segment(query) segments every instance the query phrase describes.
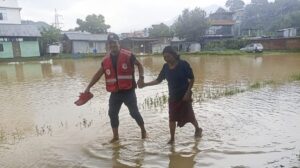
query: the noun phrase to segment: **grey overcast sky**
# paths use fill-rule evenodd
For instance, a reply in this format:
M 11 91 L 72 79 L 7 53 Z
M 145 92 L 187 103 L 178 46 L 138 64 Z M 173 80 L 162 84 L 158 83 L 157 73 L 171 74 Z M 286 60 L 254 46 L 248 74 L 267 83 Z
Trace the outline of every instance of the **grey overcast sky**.
M 102 14 L 105 18 L 105 23 L 110 25 L 111 27 L 108 31 L 118 33 L 127 32 L 131 32 L 136 30 L 140 30 L 147 27 L 151 27 L 152 24 L 157 24 L 162 22 L 167 24 L 171 24 L 185 8 L 192 9 L 199 7 L 203 9 L 206 9 L 212 6 L 225 6 L 226 0 L 208 0 L 204 1 L 198 0 L 105 0 L 107 1 L 101 0 L 19 0 L 19 6 L 22 8 L 21 13 L 22 20 L 44 21 L 50 24 L 54 24 L 54 14 L 55 8 L 61 16 L 60 21 L 63 24 L 61 29 L 66 30 L 77 27 L 76 20 L 78 18 L 85 19 L 86 16 L 90 14 Z M 252 0 L 243 0 L 247 5 Z

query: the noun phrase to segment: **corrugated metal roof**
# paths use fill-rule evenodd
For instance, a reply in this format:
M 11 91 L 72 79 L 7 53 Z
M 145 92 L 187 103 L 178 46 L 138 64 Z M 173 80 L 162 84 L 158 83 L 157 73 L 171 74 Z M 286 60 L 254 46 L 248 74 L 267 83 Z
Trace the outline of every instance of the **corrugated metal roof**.
M 107 41 L 107 36 L 109 35 L 105 34 L 95 34 L 79 33 L 65 33 L 65 34 L 69 40 L 75 41 L 73 40 L 84 41 Z
M 127 37 L 129 38 L 125 38 L 121 41 L 127 41 L 125 40 L 132 41 L 142 41 L 149 42 L 150 41 L 151 42 L 159 40 L 156 38 L 142 37 Z
M 31 25 L 15 24 L 0 24 L 0 37 L 41 37 L 40 31 L 38 29 L 35 25 Z
M 234 25 L 235 23 L 235 21 L 233 20 L 210 20 L 211 25 L 214 26 L 221 26 Z

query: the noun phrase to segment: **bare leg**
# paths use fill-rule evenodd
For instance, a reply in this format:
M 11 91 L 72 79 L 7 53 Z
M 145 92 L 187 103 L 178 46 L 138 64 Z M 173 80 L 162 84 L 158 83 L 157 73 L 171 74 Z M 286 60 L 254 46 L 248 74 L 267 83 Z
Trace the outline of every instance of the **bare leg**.
M 191 123 L 194 125 L 195 129 L 195 137 L 201 137 L 202 135 L 202 128 L 199 127 L 197 120 L 196 120 Z
M 171 138 L 168 143 L 169 144 L 173 144 L 175 141 L 175 134 L 176 126 L 176 122 L 172 121 L 169 121 L 169 126 Z
M 118 128 L 112 128 L 113 133 L 113 137 L 110 142 L 111 143 L 113 143 L 119 140 Z
M 145 129 L 144 124 L 140 124 L 142 125 L 139 125 L 141 129 L 141 138 L 144 139 L 147 137 L 147 133 Z

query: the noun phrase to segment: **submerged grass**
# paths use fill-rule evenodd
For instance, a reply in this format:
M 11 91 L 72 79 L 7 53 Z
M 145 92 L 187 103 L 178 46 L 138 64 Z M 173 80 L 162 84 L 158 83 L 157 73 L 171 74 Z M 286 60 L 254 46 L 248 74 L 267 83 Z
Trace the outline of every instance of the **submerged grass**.
M 216 88 L 208 88 L 207 90 L 203 91 L 196 90 L 196 88 L 194 88 L 194 92 L 193 97 L 194 102 L 202 102 L 208 100 L 231 96 L 248 91 L 252 91 L 258 89 L 268 86 L 274 86 L 283 83 L 276 82 L 273 80 L 268 80 L 266 81 L 258 81 L 248 85 L 249 86 L 242 86 L 241 84 L 237 84 L 229 86 Z M 160 95 L 156 94 L 156 96 L 154 97 L 150 97 L 145 99 L 142 106 L 144 109 L 147 108 L 149 109 L 154 108 L 162 108 L 166 106 L 168 101 L 168 96 L 164 94 Z M 300 73 L 292 76 L 292 81 L 299 81 L 300 79 Z
M 6 138 L 6 134 L 2 128 L 0 130 L 0 142 L 2 142 L 6 141 L 7 137 Z
M 24 131 L 21 131 L 23 130 L 17 128 L 12 132 L 11 133 L 5 132 L 5 131 L 2 127 L 0 130 L 0 143 L 9 143 L 14 144 L 20 141 L 24 138 Z
M 291 76 L 291 79 L 294 81 L 300 81 L 300 72 L 299 74 L 295 74 Z
M 249 88 L 252 89 L 257 89 L 262 87 L 262 84 L 259 82 L 255 82 L 255 83 L 250 85 Z

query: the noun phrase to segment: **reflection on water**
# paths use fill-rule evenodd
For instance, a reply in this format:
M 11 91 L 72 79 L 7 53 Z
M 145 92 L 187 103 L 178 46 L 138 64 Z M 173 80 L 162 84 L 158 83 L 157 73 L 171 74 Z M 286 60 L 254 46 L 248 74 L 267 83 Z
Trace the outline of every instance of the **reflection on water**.
M 197 139 L 195 142 L 190 145 L 192 145 L 190 151 L 186 152 L 176 151 L 176 146 L 174 145 L 171 146 L 171 148 L 169 156 L 169 160 L 170 160 L 169 164 L 169 168 L 177 167 L 192 168 L 193 168 L 196 162 L 195 163 L 195 158 L 196 154 L 200 152 L 199 148 L 198 150 L 198 145 L 199 141 Z
M 138 101 L 149 133 L 149 138 L 141 141 L 139 129 L 131 118 L 126 108 L 122 107 L 120 113 L 120 141 L 113 144 L 107 143 L 111 137 L 111 132 L 107 110 L 107 105 L 109 93 L 106 92 L 103 78 L 92 90 L 95 96 L 90 102 L 83 106 L 78 107 L 73 104 L 79 93 L 87 84 L 100 65 L 101 58 L 49 60 L 38 62 L 0 63 L 0 96 L 1 100 L 0 117 L 0 167 L 112 167 L 116 168 L 131 167 L 167 167 L 171 168 L 214 167 L 286 167 L 299 166 L 300 144 L 299 127 L 300 119 L 300 82 L 289 82 L 291 75 L 300 73 L 300 56 L 287 55 L 285 56 L 251 56 L 209 57 L 183 56 L 192 66 L 196 79 L 194 89 L 194 109 L 200 126 L 204 128 L 204 136 L 199 140 L 193 139 L 193 128 L 191 124 L 176 130 L 176 143 L 172 146 L 166 144 L 169 138 L 168 125 L 168 111 L 166 103 L 168 93 L 166 82 L 160 85 L 137 90 Z M 162 57 L 141 57 L 140 59 L 145 68 L 145 81 L 156 79 L 164 63 Z M 218 100 L 211 97 L 204 99 L 196 98 L 208 94 L 215 95 L 219 94 Z M 257 88 L 257 82 L 265 82 L 269 84 Z M 245 90 L 242 92 L 231 92 L 230 88 Z

